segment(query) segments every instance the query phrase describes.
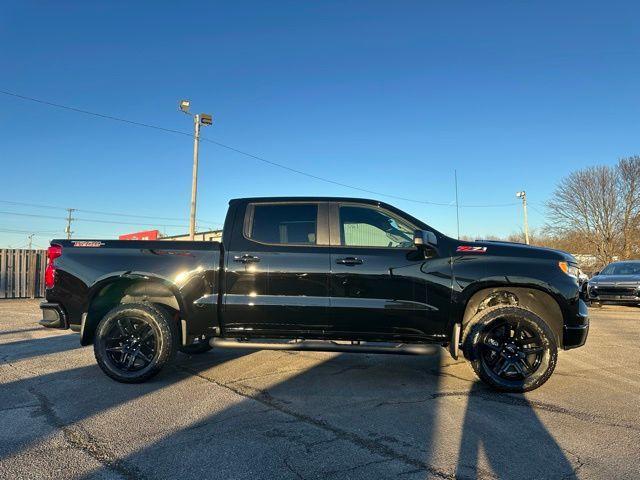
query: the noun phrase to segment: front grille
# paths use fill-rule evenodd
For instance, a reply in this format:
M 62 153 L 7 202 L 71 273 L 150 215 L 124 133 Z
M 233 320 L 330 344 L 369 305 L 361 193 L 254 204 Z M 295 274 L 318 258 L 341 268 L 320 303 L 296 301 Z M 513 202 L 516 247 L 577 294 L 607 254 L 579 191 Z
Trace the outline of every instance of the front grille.
M 632 297 L 637 296 L 638 291 L 636 287 L 622 287 L 609 286 L 605 287 L 600 287 L 597 289 L 593 289 L 600 295 L 613 295 L 630 296 Z

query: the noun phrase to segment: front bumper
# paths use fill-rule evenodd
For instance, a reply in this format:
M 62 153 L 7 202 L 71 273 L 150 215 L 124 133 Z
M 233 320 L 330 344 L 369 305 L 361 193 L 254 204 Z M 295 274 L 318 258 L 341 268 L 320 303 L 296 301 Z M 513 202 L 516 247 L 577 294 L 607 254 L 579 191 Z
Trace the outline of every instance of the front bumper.
M 614 285 L 600 284 L 597 286 L 593 285 L 588 287 L 588 296 L 589 300 L 596 302 L 620 304 L 632 304 L 630 305 L 640 304 L 640 287 L 633 285 Z
M 588 308 L 585 302 L 580 298 L 578 312 L 575 318 L 575 323 L 568 325 L 564 325 L 563 330 L 563 348 L 566 350 L 580 347 L 585 344 L 588 335 L 589 327 Z
M 66 313 L 60 304 L 51 302 L 45 302 L 40 304 L 43 318 L 38 323 L 48 328 L 56 328 L 65 329 L 69 327 Z

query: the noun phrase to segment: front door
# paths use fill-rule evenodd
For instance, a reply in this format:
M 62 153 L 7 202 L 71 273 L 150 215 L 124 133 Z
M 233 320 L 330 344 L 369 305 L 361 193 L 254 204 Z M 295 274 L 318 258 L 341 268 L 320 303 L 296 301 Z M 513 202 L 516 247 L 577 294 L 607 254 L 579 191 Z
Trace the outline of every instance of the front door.
M 336 203 L 331 206 L 330 221 L 332 250 L 331 257 L 331 317 L 334 330 L 353 333 L 361 338 L 374 340 L 397 339 L 418 339 L 432 336 L 438 328 L 434 323 L 433 308 L 429 301 L 429 276 L 425 267 L 428 261 L 413 245 L 413 234 L 417 227 L 389 211 L 375 206 L 353 203 Z
M 246 333 L 246 336 L 300 336 L 326 328 L 329 302 L 329 277 L 330 265 L 328 233 L 328 204 L 320 202 L 249 203 L 244 210 L 244 220 L 236 220 L 237 228 L 230 243 L 233 249 L 226 254 L 226 284 L 224 302 L 225 331 L 228 335 Z

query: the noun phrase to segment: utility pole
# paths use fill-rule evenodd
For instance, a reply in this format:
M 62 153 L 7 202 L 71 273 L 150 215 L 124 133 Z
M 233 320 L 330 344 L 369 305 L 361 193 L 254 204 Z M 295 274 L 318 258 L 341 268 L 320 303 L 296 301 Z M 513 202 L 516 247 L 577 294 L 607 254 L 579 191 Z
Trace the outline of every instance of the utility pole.
M 193 160 L 192 185 L 190 212 L 189 235 L 190 240 L 194 240 L 196 228 L 196 212 L 197 190 L 198 162 L 200 127 L 200 115 L 196 114 L 194 117 L 194 137 Z
M 526 193 L 524 190 L 516 193 L 516 197 L 522 200 L 523 209 L 524 223 L 525 242 L 528 246 L 530 244 L 529 235 L 528 223 L 527 206 Z
M 459 210 L 458 191 L 457 170 L 454 169 L 455 189 L 456 208 L 457 230 L 457 238 L 460 239 L 460 227 Z
M 200 126 L 203 125 L 207 126 L 212 124 L 212 115 L 202 113 L 194 115 L 194 137 L 193 160 L 192 183 L 192 187 L 190 209 L 189 236 L 190 240 L 194 240 L 195 236 L 196 226 L 197 188 L 198 164 L 200 132 Z M 179 104 L 179 108 L 183 113 L 191 115 L 189 111 L 190 103 L 188 100 L 181 100 Z
M 28 249 L 31 250 L 32 248 L 32 241 L 34 234 L 32 233 L 28 235 Z
M 65 210 L 69 211 L 68 212 L 67 221 L 67 225 L 65 229 L 65 232 L 67 236 L 67 239 L 71 239 L 71 235 L 74 233 L 71 229 L 71 222 L 76 219 L 72 217 L 72 212 L 76 210 L 72 208 L 69 208 Z

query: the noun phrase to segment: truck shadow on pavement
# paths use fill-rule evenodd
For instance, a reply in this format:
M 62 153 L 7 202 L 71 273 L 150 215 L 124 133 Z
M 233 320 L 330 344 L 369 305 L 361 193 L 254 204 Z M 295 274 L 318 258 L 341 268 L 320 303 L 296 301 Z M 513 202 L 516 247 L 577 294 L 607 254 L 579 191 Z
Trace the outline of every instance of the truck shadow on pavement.
M 27 339 L 22 339 L 0 343 L 0 359 L 7 361 L 18 361 L 61 352 L 66 352 L 79 349 L 81 348 L 77 335 L 67 334 L 65 335 L 56 335 Z M 10 332 L 3 332 L 7 334 Z
M 456 471 L 456 478 L 478 478 L 487 474 L 479 466 L 480 457 L 483 453 L 494 475 L 500 478 L 571 478 L 575 472 L 573 467 L 558 444 L 539 419 L 532 406 L 524 395 L 509 395 L 497 393 L 487 389 L 482 383 L 476 381 L 469 392 L 462 430 L 462 436 Z
M 175 366 L 146 384 L 124 385 L 108 379 L 95 364 L 5 383 L 0 390 L 0 409 L 12 407 L 12 418 L 3 420 L 0 436 L 0 463 L 33 448 L 55 432 L 61 432 L 69 448 L 81 450 L 102 465 L 84 478 L 118 476 L 131 479 L 158 478 L 293 478 L 430 478 L 558 478 L 572 475 L 573 467 L 524 396 L 496 394 L 478 383 L 463 382 L 464 387 L 445 391 L 442 386 L 441 355 L 426 357 L 275 352 L 254 352 L 227 350 L 191 357 L 180 355 Z M 41 428 L 28 427 L 34 416 L 46 420 Z M 66 337 L 58 337 L 60 352 L 67 343 Z

